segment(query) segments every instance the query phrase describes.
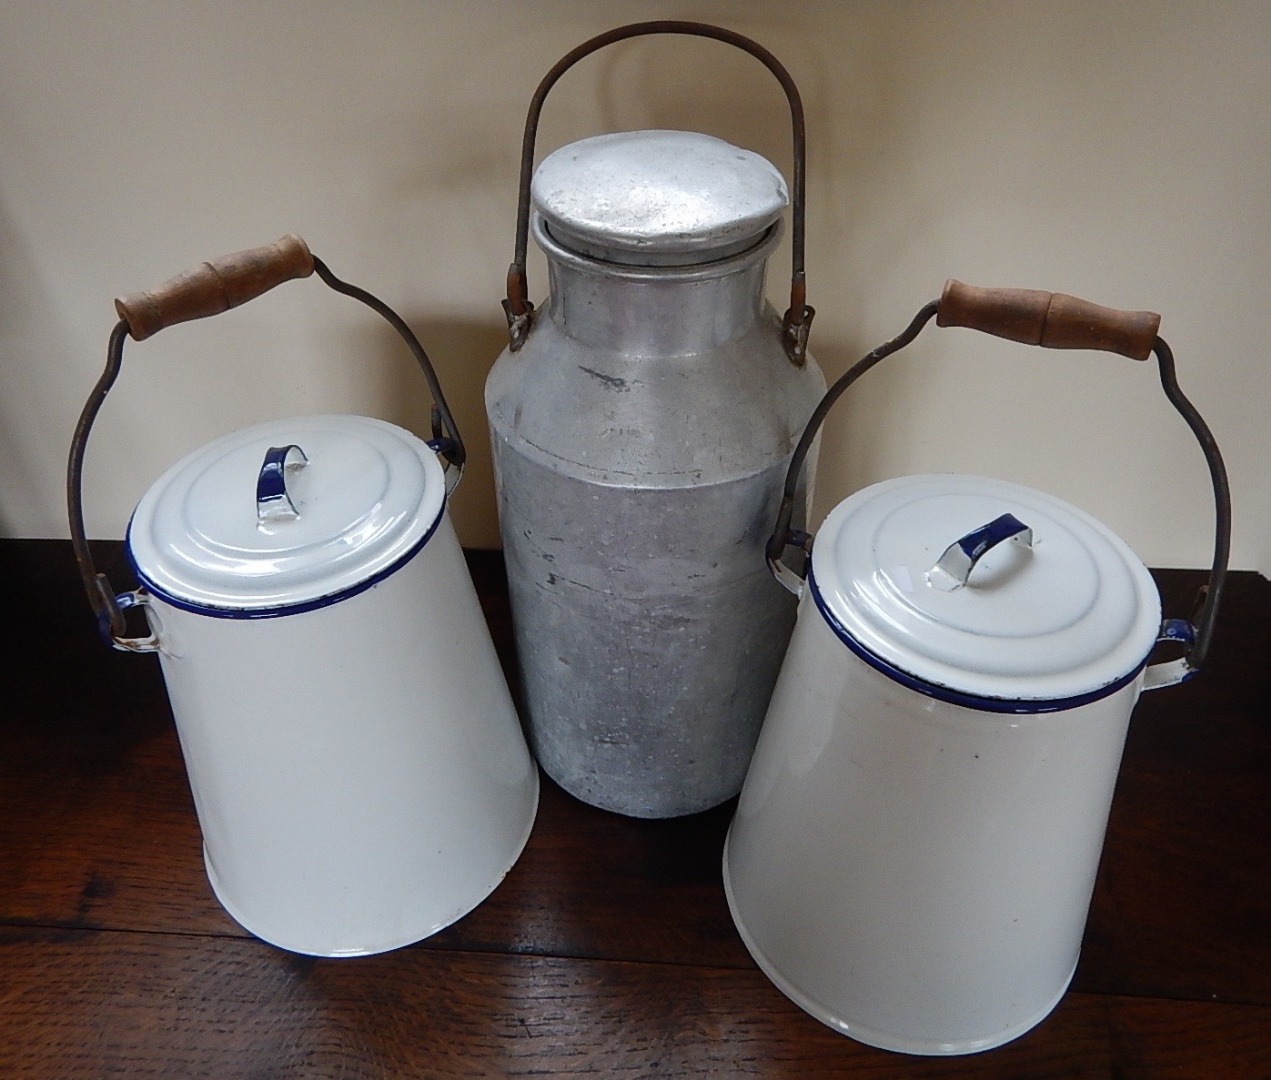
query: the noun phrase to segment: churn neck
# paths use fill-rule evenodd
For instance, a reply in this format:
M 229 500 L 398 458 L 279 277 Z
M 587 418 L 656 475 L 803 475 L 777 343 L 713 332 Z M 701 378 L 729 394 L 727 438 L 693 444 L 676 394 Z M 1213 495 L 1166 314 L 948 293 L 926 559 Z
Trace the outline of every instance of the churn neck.
M 727 257 L 691 265 L 635 266 L 575 252 L 557 241 L 540 215 L 535 214 L 530 225 L 535 239 L 548 258 L 549 296 L 544 311 L 564 334 L 588 346 L 635 355 L 685 355 L 719 348 L 749 333 L 767 309 L 764 293 L 767 259 L 780 241 L 782 223 L 775 223 L 751 246 Z

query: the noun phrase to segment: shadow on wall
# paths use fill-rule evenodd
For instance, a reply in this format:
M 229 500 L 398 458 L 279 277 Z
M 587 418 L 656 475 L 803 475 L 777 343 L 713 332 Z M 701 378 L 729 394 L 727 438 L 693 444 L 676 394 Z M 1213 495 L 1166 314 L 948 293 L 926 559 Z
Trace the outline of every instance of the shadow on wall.
M 0 384 L 4 388 L 0 394 L 0 536 L 16 536 L 23 520 L 36 516 L 34 508 L 63 500 L 60 483 L 50 491 L 46 477 L 61 475 L 72 431 L 48 432 L 49 416 L 57 413 L 52 399 L 63 389 L 56 373 L 71 348 L 67 335 L 61 332 L 52 319 L 55 309 L 42 282 L 33 253 L 5 210 L 5 200 L 0 193 Z
M 449 509 L 460 543 L 467 548 L 496 548 L 500 546 L 488 429 L 484 404 L 484 383 L 490 368 L 507 344 L 507 328 L 492 317 L 488 323 L 402 312 L 402 317 L 416 334 L 429 357 L 468 453 L 464 476 L 453 494 Z M 365 365 L 367 383 L 360 389 L 376 416 L 428 438 L 431 401 L 427 384 L 400 337 L 385 324 L 378 330 L 369 350 L 375 361 Z

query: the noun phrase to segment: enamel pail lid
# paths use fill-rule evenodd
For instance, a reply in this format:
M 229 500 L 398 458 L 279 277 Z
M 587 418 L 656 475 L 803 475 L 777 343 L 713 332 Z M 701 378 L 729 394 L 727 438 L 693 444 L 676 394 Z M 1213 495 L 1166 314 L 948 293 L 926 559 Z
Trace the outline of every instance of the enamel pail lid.
M 380 420 L 357 416 L 321 415 L 264 423 L 216 439 L 174 464 L 143 496 L 128 527 L 127 547 L 136 572 L 149 591 L 175 605 L 213 615 L 255 617 L 285 614 L 333 603 L 381 581 L 421 549 L 442 519 L 446 495 L 444 471 L 430 447 L 410 432 Z
M 1125 542 L 1087 513 L 1042 492 L 1004 481 L 965 475 L 918 475 L 887 481 L 858 492 L 834 508 L 816 537 L 809 580 L 817 606 L 839 637 L 861 657 L 898 680 L 935 697 L 995 711 L 1039 712 L 1071 707 L 1107 695 L 1137 676 L 1156 641 L 1161 621 L 1159 595 L 1149 572 Z

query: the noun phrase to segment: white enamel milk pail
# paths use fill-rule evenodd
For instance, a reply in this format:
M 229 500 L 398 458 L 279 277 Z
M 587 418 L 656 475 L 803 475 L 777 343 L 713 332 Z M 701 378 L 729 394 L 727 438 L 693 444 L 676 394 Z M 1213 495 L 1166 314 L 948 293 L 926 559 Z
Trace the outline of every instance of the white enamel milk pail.
M 1166 390 L 1204 446 L 1217 495 L 1218 538 L 1211 580 L 1195 627 L 1182 619 L 1161 620 L 1159 596 L 1146 567 L 1113 531 L 1077 508 L 1029 487 L 985 477 L 944 474 L 903 477 L 860 490 L 832 510 L 813 542 L 780 519 L 768 552 L 775 573 L 801 593 L 798 619 L 725 848 L 724 879 L 733 918 L 755 960 L 779 988 L 814 1017 L 864 1043 L 913 1054 L 965 1054 L 998 1046 L 1037 1025 L 1061 1000 L 1075 969 L 1131 711 L 1142 690 L 1176 683 L 1198 669 L 1207 648 L 1227 560 L 1229 501 L 1221 458 L 1204 423 L 1177 388 L 1170 351 L 1156 335 L 1156 316 L 1112 311 L 1062 296 L 1018 290 L 974 290 L 953 281 L 901 336 L 868 356 L 832 388 L 804 434 L 806 447 L 834 400 L 858 375 L 913 338 L 930 318 L 1051 347 L 1102 348 L 1142 359 L 1155 350 Z M 789 545 L 810 551 L 806 581 L 780 560 Z M 1157 640 L 1181 642 L 1182 658 L 1148 664 Z M 790 484 L 802 463 L 796 451 Z
M 208 877 L 225 910 L 254 935 L 291 951 L 326 956 L 373 954 L 425 938 L 473 909 L 499 884 L 525 844 L 537 809 L 538 779 L 445 505 L 462 466 L 463 450 L 426 356 L 405 324 L 373 297 L 340 281 L 293 236 L 270 247 L 225 257 L 147 293 L 121 299 L 106 373 L 84 411 L 71 453 L 71 527 L 86 586 L 103 630 L 118 649 L 158 653 L 201 826 Z M 125 335 L 141 339 L 172 323 L 215 313 L 316 269 L 328 284 L 371 305 L 402 332 L 434 389 L 434 439 L 430 444 L 390 423 L 359 416 L 309 416 L 263 423 L 219 438 L 175 463 L 142 497 L 128 527 L 126 549 L 142 587 L 117 597 L 93 567 L 84 534 L 79 481 L 89 427 L 119 369 Z M 151 633 L 139 638 L 126 635 L 124 609 L 143 607 Z

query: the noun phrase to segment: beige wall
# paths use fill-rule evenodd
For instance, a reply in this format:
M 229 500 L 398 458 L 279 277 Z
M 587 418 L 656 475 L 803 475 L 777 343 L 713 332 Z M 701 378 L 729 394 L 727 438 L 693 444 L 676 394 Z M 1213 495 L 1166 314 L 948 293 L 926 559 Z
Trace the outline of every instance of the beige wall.
M 466 544 L 497 544 L 481 399 L 482 379 L 502 344 L 501 288 L 511 249 L 519 134 L 531 88 L 559 55 L 591 34 L 637 18 L 684 17 L 719 22 L 757 38 L 784 60 L 803 90 L 809 117 L 809 275 L 814 351 L 830 375 L 900 328 L 947 278 L 1069 291 L 1110 305 L 1161 310 L 1185 387 L 1210 422 L 1227 456 L 1237 502 L 1233 566 L 1271 571 L 1271 495 L 1263 475 L 1271 439 L 1265 298 L 1271 274 L 1271 5 L 1266 3 L 1094 2 L 583 2 L 508 0 L 249 3 L 245 0 L 0 0 L 0 536 L 66 536 L 62 469 L 74 419 L 102 364 L 115 294 L 151 285 L 203 258 L 300 232 L 338 273 L 398 306 L 432 351 L 477 457 L 453 510 Z M 1071 499 L 1116 527 L 1151 565 L 1205 565 L 1211 539 L 1207 477 L 1197 449 L 1146 365 L 1087 353 L 1042 353 L 946 329 L 862 382 L 834 418 L 821 458 L 821 510 L 865 482 L 916 470 L 979 471 L 1027 482 Z M 124 374 L 94 435 L 86 481 L 90 533 L 119 537 L 134 501 L 165 465 L 210 437 L 260 419 L 310 411 L 369 412 L 422 429 L 426 414 L 422 382 L 369 312 L 311 282 L 294 284 L 212 322 L 182 326 L 128 349 Z M 604 130 L 657 126 L 707 129 L 789 164 L 783 103 L 762 67 L 718 44 L 665 40 L 627 43 L 587 62 L 549 100 L 541 147 Z M 780 253 L 769 279 L 779 304 L 788 263 Z

